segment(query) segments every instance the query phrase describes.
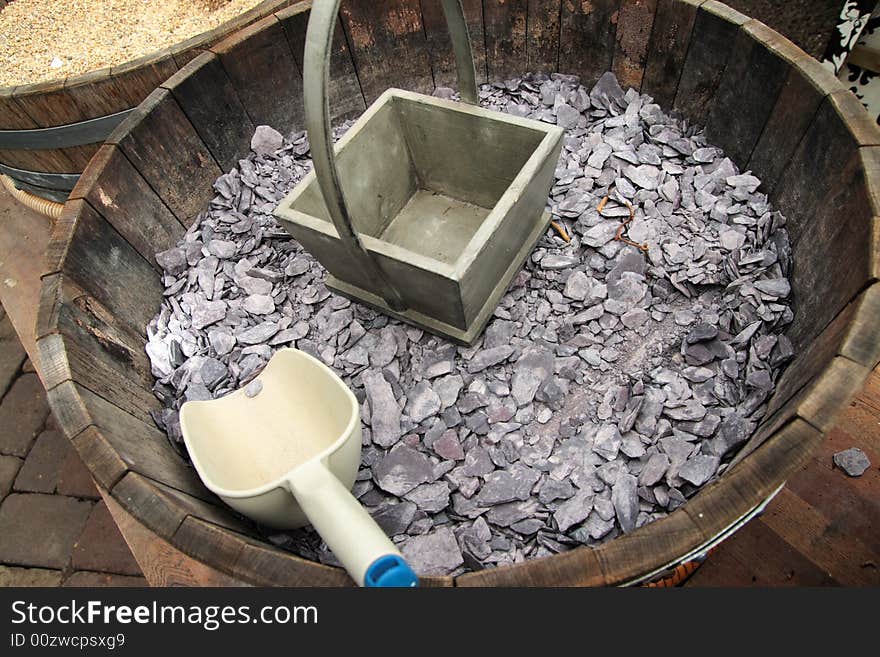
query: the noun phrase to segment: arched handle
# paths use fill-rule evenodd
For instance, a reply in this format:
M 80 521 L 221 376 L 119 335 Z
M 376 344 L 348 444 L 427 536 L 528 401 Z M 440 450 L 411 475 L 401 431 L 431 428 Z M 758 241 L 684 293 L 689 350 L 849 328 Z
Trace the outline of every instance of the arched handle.
M 351 256 L 363 263 L 376 291 L 394 311 L 403 311 L 407 308 L 399 293 L 374 257 L 366 250 L 353 224 L 342 190 L 334 153 L 329 107 L 329 85 L 331 44 L 341 0 L 314 0 L 310 13 L 305 46 L 303 75 L 305 116 L 306 125 L 316 177 L 329 213 L 341 241 Z M 462 100 L 477 105 L 478 99 L 470 41 L 460 0 L 441 0 L 454 49 Z

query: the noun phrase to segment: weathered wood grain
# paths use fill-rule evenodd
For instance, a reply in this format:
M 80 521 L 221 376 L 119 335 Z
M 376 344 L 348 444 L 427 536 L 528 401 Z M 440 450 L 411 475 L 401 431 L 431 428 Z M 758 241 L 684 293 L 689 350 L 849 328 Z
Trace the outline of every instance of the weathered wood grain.
M 89 205 L 82 200 L 68 202 L 69 213 L 77 217 L 70 227 L 70 237 L 64 252 L 58 254 L 64 274 L 136 332 L 142 332 L 157 309 L 148 300 L 161 298 L 163 287 L 155 272 L 146 260 L 139 254 Z M 51 270 L 57 270 L 50 259 Z
M 247 113 L 254 125 L 270 125 L 284 134 L 303 127 L 303 112 L 301 103 L 302 79 L 280 22 L 273 14 L 237 32 L 210 49 L 219 57 Z
M 799 212 L 795 209 L 787 213 L 793 244 L 793 257 L 791 283 L 798 306 L 793 322 L 787 332 L 797 351 L 801 350 L 875 277 L 872 268 L 874 214 L 865 192 L 864 175 L 857 156 L 837 172 L 827 174 L 835 177 L 837 184 L 815 202 L 821 204 L 813 212 L 807 211 L 803 213 L 813 215 L 805 226 Z M 816 187 L 825 186 L 826 181 L 817 181 Z
M 501 587 L 550 586 L 604 586 L 606 582 L 598 557 L 592 548 L 581 547 L 555 556 L 531 560 L 526 567 L 522 565 L 496 567 L 464 574 L 455 578 L 455 585 L 461 587 L 474 587 L 497 586 Z
M 559 64 L 562 0 L 528 0 L 528 32 L 527 39 L 528 61 L 527 70 L 550 74 L 557 71 Z
M 706 134 L 709 141 L 722 148 L 729 157 L 741 167 L 746 165 L 765 126 L 789 71 L 789 65 L 765 45 L 785 41 L 782 37 L 759 22 L 750 19 L 736 35 L 731 53 L 706 122 Z
M 657 0 L 621 0 L 615 39 L 615 48 L 612 69 L 624 89 L 633 88 L 639 91 L 643 80 L 649 49 L 649 44 L 657 8 Z
M 835 356 L 840 352 L 858 308 L 858 299 L 846 306 L 834 319 L 830 324 L 796 355 L 795 359 L 789 364 L 777 382 L 776 389 L 768 404 L 766 418 L 771 417 L 798 392 L 811 382 L 827 368 Z
M 35 123 L 39 127 L 44 128 L 78 122 L 84 118 L 83 113 L 65 91 L 64 80 L 60 80 L 19 86 L 14 89 L 13 96 L 18 104 Z M 97 145 L 74 146 L 61 149 L 57 149 L 68 158 L 77 167 L 75 171 L 80 171 L 87 165 L 90 158 L 97 151 Z
M 142 524 L 161 537 L 173 541 L 173 536 L 187 516 L 195 516 L 231 530 L 246 533 L 250 531 L 250 526 L 238 519 L 217 500 L 216 504 L 209 503 L 134 472 L 130 472 L 111 489 L 112 497 L 128 512 Z
M 171 248 L 181 237 L 185 228 L 131 164 L 118 147 L 105 144 L 96 154 L 91 164 L 69 196 L 69 200 L 85 199 L 98 213 L 104 217 L 135 250 L 157 270 L 161 271 L 155 261 L 155 253 Z
M 594 549 L 608 585 L 622 584 L 673 562 L 684 554 L 700 545 L 704 539 L 700 530 L 690 517 L 681 509 L 647 526 L 641 527 L 612 541 L 606 542 Z
M 875 282 L 866 289 L 854 303 L 855 309 L 854 315 L 848 324 L 845 337 L 840 348 L 840 354 L 872 370 L 877 366 L 880 361 L 880 343 L 877 339 L 877 328 L 880 323 L 880 286 Z
M 366 105 L 348 45 L 342 20 L 338 20 L 334 32 L 330 55 L 330 75 L 328 83 L 331 118 L 352 117 L 359 114 L 365 109 Z M 299 71 L 302 71 L 310 3 L 299 3 L 275 14 L 283 28 Z M 303 100 L 301 96 L 298 101 L 302 106 Z
M 53 410 L 68 436 L 78 448 L 99 458 L 88 463 L 96 479 L 104 485 L 111 485 L 123 475 L 122 469 L 147 476 L 188 495 L 208 501 L 217 499 L 204 486 L 193 468 L 167 444 L 167 437 L 149 420 L 139 419 L 80 384 L 67 381 L 46 390 Z M 90 428 L 98 433 L 87 433 Z
M 489 82 L 500 82 L 527 73 L 528 57 L 527 41 L 528 37 L 527 30 L 528 0 L 484 0 L 483 5 L 487 73 Z
M 375 3 L 370 0 L 346 0 L 342 5 L 340 11 L 366 103 L 371 105 L 388 87 L 396 87 L 429 94 L 435 89 L 426 41 L 419 0 L 386 0 L 381 3 Z
M 107 491 L 101 490 L 102 497 L 113 518 L 123 535 L 149 584 L 156 587 L 175 586 L 197 586 L 206 587 L 229 586 L 242 586 L 241 582 L 219 571 L 191 558 L 173 546 L 167 541 L 157 536 L 135 519 L 116 502 Z
M 446 21 L 440 0 L 421 2 L 422 16 L 432 71 L 435 85 L 457 88 L 456 63 Z M 487 80 L 485 37 L 483 25 L 483 9 L 481 0 L 461 0 L 471 42 L 477 85 Z
M 880 132 L 860 103 L 850 92 L 841 90 L 832 93 L 824 98 L 815 116 L 770 195 L 771 202 L 788 218 L 787 228 L 794 246 L 813 223 L 819 213 L 838 210 L 840 206 L 827 204 L 841 202 L 840 195 L 834 193 L 843 189 L 855 170 L 859 168 L 858 147 L 880 144 Z
M 796 65 L 791 66 L 777 99 L 746 166 L 762 180 L 762 191 L 771 192 L 805 134 L 825 96 L 840 85 L 836 78 L 822 66 L 804 54 Z
M 82 119 L 101 117 L 128 109 L 132 106 L 126 95 L 121 92 L 119 81 L 112 76 L 110 66 L 94 71 L 79 76 L 68 78 L 65 82 L 64 91 L 83 114 Z
M 693 124 L 704 125 L 713 105 L 717 88 L 729 59 L 740 27 L 747 20 L 745 16 L 713 0 L 707 0 L 697 10 L 690 42 L 674 101 L 673 107 L 684 114 Z
M 353 582 L 344 570 L 308 561 L 274 547 L 266 543 L 248 542 L 243 548 L 239 557 L 233 566 L 234 575 L 257 586 L 309 586 L 332 587 L 353 586 Z
M 70 158 L 60 151 L 26 151 L 3 149 L 0 153 L 0 162 L 9 166 L 21 169 L 63 173 L 76 171 L 77 167 Z M 0 91 L 0 129 L 31 129 L 40 127 L 27 113 L 24 109 L 12 95 L 13 88 L 5 88 Z
M 189 226 L 212 195 L 213 183 L 222 172 L 216 161 L 170 92 L 160 88 L 153 92 L 109 137 L 107 143 L 117 145 L 147 182 L 161 197 L 167 206 L 184 225 Z
M 581 83 L 589 89 L 603 73 L 611 69 L 615 50 L 617 25 L 620 0 L 591 0 L 586 2 L 576 2 L 566 1 L 562 3 L 559 65 L 560 73 L 579 75 Z
M 247 155 L 255 128 L 217 56 L 210 52 L 203 52 L 160 86 L 171 92 L 199 136 L 224 171 L 228 171 L 235 166 L 238 160 Z
M 149 410 L 159 410 L 162 406 L 151 393 L 153 379 L 143 337 L 120 325 L 114 316 L 89 296 L 83 295 L 61 305 L 53 332 L 40 337 L 39 343 L 41 370 L 46 387 L 52 387 L 66 380 L 73 379 L 148 424 L 153 424 Z

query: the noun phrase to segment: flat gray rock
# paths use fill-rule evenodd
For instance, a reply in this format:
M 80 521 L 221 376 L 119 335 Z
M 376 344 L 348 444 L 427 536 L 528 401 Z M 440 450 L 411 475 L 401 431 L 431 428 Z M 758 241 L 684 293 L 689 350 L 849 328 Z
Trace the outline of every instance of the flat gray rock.
M 272 155 L 283 146 L 283 137 L 280 132 L 269 126 L 265 125 L 256 126 L 255 132 L 251 140 L 251 150 L 258 155 Z
M 429 459 L 419 452 L 405 445 L 398 444 L 372 468 L 375 481 L 380 488 L 394 495 L 402 496 L 409 492 L 417 486 L 431 480 L 433 473 L 433 468 Z
M 387 535 L 392 537 L 406 532 L 413 520 L 417 510 L 416 504 L 408 501 L 403 501 L 398 503 L 382 505 L 371 512 L 372 517 L 380 527 Z
M 514 353 L 514 348 L 508 345 L 504 345 L 481 351 L 474 356 L 468 363 L 468 371 L 473 374 L 483 371 L 487 368 L 505 361 Z
M 871 464 L 866 454 L 860 449 L 854 447 L 834 454 L 833 459 L 834 464 L 845 472 L 849 477 L 859 477 L 869 468 Z
M 608 220 L 604 220 L 585 231 L 583 238 L 583 242 L 587 245 L 596 248 L 602 247 L 614 239 L 620 224 L 616 222 Z
M 432 383 L 432 388 L 439 398 L 441 409 L 445 409 L 449 408 L 455 404 L 464 385 L 463 379 L 461 375 L 455 374 L 436 379 Z
M 472 477 L 478 477 L 487 475 L 495 470 L 495 466 L 488 453 L 483 447 L 474 447 L 467 451 L 462 471 L 466 475 Z
M 602 426 L 595 432 L 593 440 L 593 451 L 609 461 L 616 459 L 621 445 L 622 438 L 619 430 L 616 425 L 607 424 Z
M 568 277 L 563 294 L 567 297 L 571 299 L 582 301 L 586 299 L 592 287 L 592 282 L 591 278 L 581 271 L 576 271 Z
M 201 330 L 215 323 L 225 319 L 227 312 L 227 306 L 225 302 L 219 300 L 217 301 L 209 301 L 199 304 L 193 309 L 192 316 L 192 327 L 196 330 Z
M 479 506 L 490 506 L 518 500 L 524 500 L 528 498 L 540 475 L 533 469 L 518 465 L 514 465 L 507 471 L 495 471 L 486 475 L 484 484 L 476 496 L 475 503 Z
M 459 439 L 455 430 L 450 429 L 443 433 L 438 439 L 434 441 L 431 447 L 438 456 L 444 459 L 451 460 L 463 460 L 465 456 Z
M 249 295 L 244 301 L 242 305 L 245 310 L 250 313 L 256 315 L 265 315 L 273 313 L 275 310 L 275 306 L 274 301 L 271 296 L 265 295 Z
M 670 460 L 665 454 L 659 453 L 655 453 L 650 457 L 639 475 L 638 484 L 644 486 L 652 486 L 658 483 L 666 473 L 670 465 Z
M 512 396 L 518 406 L 525 406 L 533 401 L 538 390 L 554 372 L 555 359 L 551 351 L 541 348 L 526 350 L 513 366 L 513 373 L 510 387 Z
M 487 521 L 491 524 L 500 527 L 509 527 L 515 523 L 531 518 L 535 513 L 539 505 L 535 500 L 529 500 L 525 501 L 516 501 L 498 505 L 491 507 L 485 516 Z
M 721 458 L 731 450 L 745 442 L 751 435 L 754 429 L 754 424 L 736 413 L 731 413 L 721 421 L 716 435 L 709 444 L 710 453 Z
M 157 264 L 168 274 L 172 276 L 177 276 L 184 272 L 187 268 L 188 264 L 185 251 L 183 249 L 175 247 L 155 254 Z
M 372 441 L 380 447 L 389 448 L 396 444 L 402 436 L 401 419 L 401 410 L 395 398 L 390 385 L 381 373 L 373 371 L 367 371 L 363 377 L 365 390 L 370 409 Z
M 443 576 L 450 573 L 463 564 L 464 560 L 457 542 L 453 533 L 448 527 L 444 526 L 424 535 L 412 537 L 402 544 L 401 551 L 404 557 L 419 576 Z
M 661 171 L 655 166 L 647 164 L 643 164 L 638 166 L 629 165 L 623 168 L 623 174 L 634 184 L 638 187 L 648 190 L 654 190 L 659 186 Z
M 628 533 L 634 529 L 638 511 L 637 481 L 636 477 L 624 473 L 619 476 L 616 482 L 612 487 L 612 495 L 611 500 L 615 510 L 617 521 L 624 533 Z
M 593 492 L 579 492 L 558 507 L 553 516 L 559 531 L 564 532 L 568 531 L 571 527 L 584 521 L 590 513 L 593 507 Z
M 227 332 L 220 330 L 213 330 L 208 333 L 209 342 L 218 356 L 223 356 L 229 354 L 236 344 L 236 338 Z
M 679 469 L 678 476 L 690 483 L 696 486 L 700 486 L 707 482 L 717 471 L 720 461 L 718 457 L 703 455 L 696 455 L 688 459 Z
M 278 332 L 278 325 L 270 320 L 256 325 L 239 333 L 235 336 L 239 343 L 247 345 L 253 345 L 265 343 Z
M 449 505 L 450 499 L 450 492 L 449 485 L 444 481 L 421 484 L 405 495 L 405 499 L 410 501 L 416 504 L 419 510 L 429 513 L 436 513 L 443 510 Z
M 436 415 L 441 409 L 441 402 L 439 397 L 427 380 L 422 380 L 408 393 L 407 402 L 404 411 L 414 422 L 419 423 L 430 417 Z

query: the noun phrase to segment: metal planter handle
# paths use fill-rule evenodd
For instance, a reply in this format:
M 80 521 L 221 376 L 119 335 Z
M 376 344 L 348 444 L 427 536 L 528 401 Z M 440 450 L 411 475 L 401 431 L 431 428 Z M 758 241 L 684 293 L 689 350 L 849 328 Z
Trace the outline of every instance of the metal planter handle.
M 352 222 L 341 186 L 334 153 L 329 108 L 329 85 L 331 44 L 341 0 L 315 0 L 311 9 L 306 38 L 303 72 L 305 119 L 316 177 L 329 213 L 341 241 L 351 256 L 364 264 L 377 292 L 393 310 L 400 312 L 407 309 L 403 299 L 378 262 L 365 248 Z M 472 104 L 478 104 L 478 95 L 470 40 L 460 0 L 441 0 L 454 50 L 462 101 Z

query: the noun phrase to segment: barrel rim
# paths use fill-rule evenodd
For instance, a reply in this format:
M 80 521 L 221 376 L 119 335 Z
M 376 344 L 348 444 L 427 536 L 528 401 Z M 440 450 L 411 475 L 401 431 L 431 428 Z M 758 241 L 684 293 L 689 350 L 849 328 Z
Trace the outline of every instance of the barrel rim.
M 754 19 L 747 19 L 716 0 L 671 0 L 671 4 L 698 6 L 743 30 L 756 42 L 812 80 L 848 135 L 856 141 L 864 187 L 872 208 L 871 278 L 837 315 L 842 318 L 841 339 L 828 363 L 790 398 L 797 403 L 792 416 L 762 436 L 760 428 L 726 472 L 668 516 L 594 548 L 582 546 L 566 553 L 452 577 L 425 578 L 428 585 L 558 585 L 569 583 L 592 585 L 617 585 L 667 565 L 704 544 L 728 526 L 733 518 L 754 508 L 806 462 L 823 439 L 835 414 L 853 398 L 880 359 L 880 183 L 880 132 L 865 112 L 857 113 L 837 78 L 824 75 L 810 63 L 815 61 L 782 36 Z M 58 316 L 75 291 L 66 291 L 66 267 L 82 205 L 71 203 L 58 222 L 51 241 L 49 274 L 44 277 L 36 332 L 42 369 L 53 377 L 46 381 L 50 402 L 62 426 L 94 473 L 103 457 L 123 458 L 107 444 L 76 387 L 76 376 L 66 354 L 67 338 L 58 328 Z M 254 584 L 340 584 L 349 582 L 340 570 L 312 562 L 207 520 L 183 508 L 182 517 L 167 540 L 178 549 L 216 569 Z M 169 493 L 164 486 L 126 469 L 117 480 L 100 482 L 126 511 L 153 531 L 159 531 L 156 517 L 145 512 L 134 489 L 169 504 Z M 106 149 L 116 149 L 170 94 L 160 87 L 118 128 Z M 85 198 L 93 187 L 99 186 L 107 158 L 96 157 L 85 171 L 71 198 Z M 90 423 L 82 431 L 70 420 L 72 407 L 85 414 Z M 191 76 L 215 56 L 208 51 L 192 61 Z M 265 29 L 274 20 L 269 17 L 247 28 L 251 35 Z M 88 447 L 79 439 L 90 430 Z M 64 366 L 59 372 L 55 362 L 60 359 Z

